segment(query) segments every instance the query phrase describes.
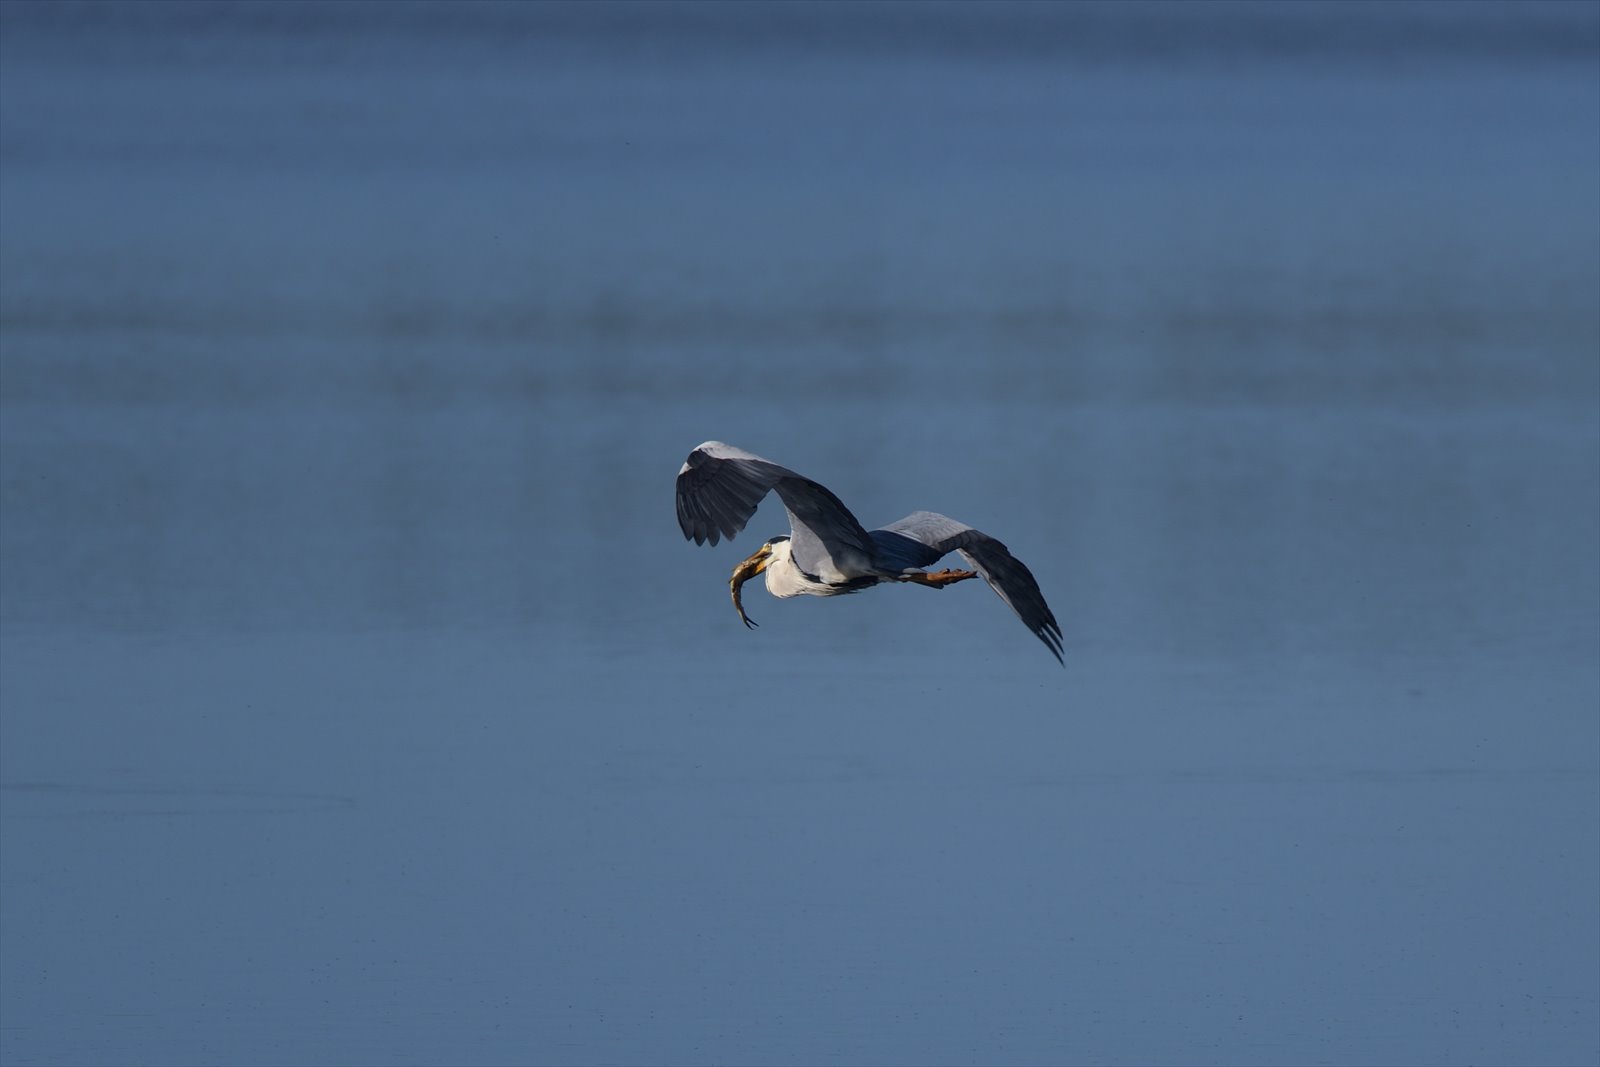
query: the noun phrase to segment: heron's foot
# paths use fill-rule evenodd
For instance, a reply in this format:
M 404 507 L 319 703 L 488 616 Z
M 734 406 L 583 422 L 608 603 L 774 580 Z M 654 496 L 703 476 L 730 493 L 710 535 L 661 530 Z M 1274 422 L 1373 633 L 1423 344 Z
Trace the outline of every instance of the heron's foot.
M 902 580 L 934 588 L 942 588 L 950 584 L 972 578 L 977 577 L 977 573 L 973 571 L 948 569 L 943 571 L 931 573 L 921 572 L 909 572 L 902 576 Z

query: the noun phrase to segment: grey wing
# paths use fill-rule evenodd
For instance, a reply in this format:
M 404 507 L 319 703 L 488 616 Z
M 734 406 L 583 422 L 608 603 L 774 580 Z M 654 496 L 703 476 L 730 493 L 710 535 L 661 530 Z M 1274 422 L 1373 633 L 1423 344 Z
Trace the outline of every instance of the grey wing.
M 951 551 L 958 551 L 963 558 L 1064 665 L 1062 633 L 1030 570 L 1001 542 L 965 524 L 936 513 L 919 511 L 871 534 L 877 544 L 880 566 L 901 568 L 929 566 Z
M 742 531 L 767 493 L 776 489 L 788 513 L 791 525 L 792 556 L 797 564 L 811 573 L 820 573 L 824 562 L 870 564 L 874 550 L 873 540 L 849 510 L 825 487 L 764 458 L 713 440 L 694 448 L 679 472 L 676 483 L 676 505 L 679 524 L 686 538 L 716 546 L 721 536 L 730 539 Z

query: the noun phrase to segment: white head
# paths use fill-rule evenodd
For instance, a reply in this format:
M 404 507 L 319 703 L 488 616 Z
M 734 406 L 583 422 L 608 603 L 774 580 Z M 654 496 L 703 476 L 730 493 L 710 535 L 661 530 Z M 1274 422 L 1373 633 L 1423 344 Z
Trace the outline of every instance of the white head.
M 827 595 L 831 590 L 823 583 L 806 575 L 793 561 L 792 555 L 793 547 L 790 536 L 784 535 L 770 539 L 757 554 L 763 559 L 759 569 L 763 572 L 768 594 L 778 598 L 786 598 L 804 594 Z
M 779 574 L 792 570 L 790 538 L 784 535 L 769 539 L 754 553 L 735 567 L 730 578 L 730 592 L 733 603 L 742 621 L 749 627 L 757 626 L 748 616 L 742 606 L 741 592 L 744 582 L 766 571 L 769 592 L 778 595 L 773 588 L 773 573 L 769 568 L 777 567 Z

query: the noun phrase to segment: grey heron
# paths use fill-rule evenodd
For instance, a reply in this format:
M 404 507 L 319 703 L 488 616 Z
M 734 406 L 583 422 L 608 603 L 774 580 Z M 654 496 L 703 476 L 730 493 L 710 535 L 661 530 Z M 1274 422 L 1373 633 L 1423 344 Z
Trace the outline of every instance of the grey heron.
M 1030 570 L 998 540 L 963 523 L 933 512 L 917 511 L 881 529 L 868 531 L 828 488 L 764 458 L 715 440 L 695 447 L 675 479 L 678 523 L 687 540 L 714 545 L 741 532 L 769 491 L 776 490 L 789 516 L 790 534 L 772 537 L 733 570 L 729 585 L 733 605 L 747 628 L 756 626 L 742 608 L 741 589 L 745 582 L 763 573 L 768 592 L 779 599 L 800 595 L 829 596 L 852 593 L 886 582 L 910 583 L 936 589 L 981 576 L 1062 664 L 1062 633 Z M 930 572 L 923 570 L 954 550 L 971 569 Z

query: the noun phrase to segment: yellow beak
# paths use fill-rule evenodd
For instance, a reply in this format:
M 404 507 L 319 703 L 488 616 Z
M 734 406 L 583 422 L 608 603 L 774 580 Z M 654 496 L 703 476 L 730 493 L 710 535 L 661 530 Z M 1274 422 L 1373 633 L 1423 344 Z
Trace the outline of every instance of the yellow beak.
M 748 628 L 754 628 L 758 625 L 746 615 L 741 603 L 741 588 L 744 583 L 765 570 L 770 560 L 771 554 L 770 545 L 764 545 L 734 568 L 729 582 L 732 602 L 741 619 Z

